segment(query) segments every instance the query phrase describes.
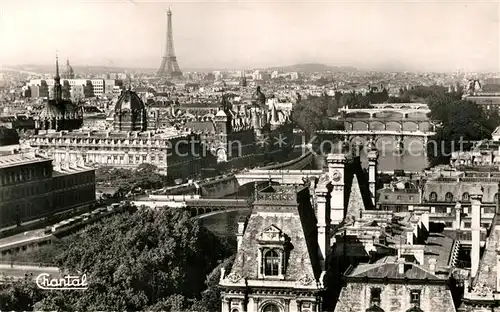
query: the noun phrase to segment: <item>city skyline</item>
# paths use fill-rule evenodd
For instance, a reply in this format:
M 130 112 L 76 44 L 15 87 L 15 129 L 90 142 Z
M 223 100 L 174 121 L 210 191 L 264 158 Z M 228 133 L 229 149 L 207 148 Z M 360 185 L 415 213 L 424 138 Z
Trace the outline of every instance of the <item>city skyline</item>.
M 122 0 L 113 2 L 67 1 L 49 0 L 42 3 L 29 0 L 2 2 L 0 9 L 0 39 L 5 46 L 0 52 L 0 65 L 31 64 L 51 64 L 57 50 L 62 61 L 67 58 L 75 65 L 158 68 L 164 51 L 166 32 L 166 10 L 171 7 L 173 14 L 173 35 L 176 55 L 181 68 L 256 68 L 284 66 L 300 63 L 321 63 L 333 66 L 349 66 L 370 70 L 397 71 L 500 71 L 500 51 L 499 2 L 483 2 L 471 3 L 442 1 L 402 2 L 291 2 L 277 1 L 247 2 L 151 2 Z

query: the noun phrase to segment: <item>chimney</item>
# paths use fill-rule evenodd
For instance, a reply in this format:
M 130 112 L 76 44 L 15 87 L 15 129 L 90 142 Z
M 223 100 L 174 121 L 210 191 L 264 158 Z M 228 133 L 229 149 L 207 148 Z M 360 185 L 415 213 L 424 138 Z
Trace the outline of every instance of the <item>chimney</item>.
M 243 237 L 243 235 L 245 228 L 246 219 L 243 217 L 239 219 L 237 224 L 238 224 L 237 232 L 236 237 L 237 235 L 237 250 L 238 252 L 240 248 L 242 243 Z
M 422 224 L 428 234 L 429 230 L 429 214 L 428 212 L 424 212 L 421 216 L 421 220 Z
M 496 253 L 497 251 L 496 260 L 496 291 L 497 293 L 500 292 L 500 248 L 497 248 Z M 495 230 L 494 228 L 493 230 Z
M 435 274 L 436 270 L 436 267 L 437 259 L 433 257 L 428 260 L 429 269 L 430 273 Z
M 376 204 L 376 177 L 377 173 L 378 153 L 376 150 L 371 150 L 367 155 L 369 166 L 368 175 L 369 173 L 369 187 L 371 195 L 372 202 L 375 208 Z
M 326 203 L 326 207 L 330 206 L 330 220 L 331 224 L 337 224 L 341 223 L 344 219 L 344 171 L 346 160 L 346 155 L 341 153 L 339 154 L 328 154 L 326 158 L 327 162 L 329 181 L 330 179 L 333 189 L 330 194 L 329 202 Z
M 320 255 L 320 259 L 322 270 L 325 270 L 326 266 L 327 255 L 328 249 L 330 245 L 330 223 L 331 225 L 330 216 L 330 207 L 328 207 L 327 203 L 330 199 L 330 194 L 329 196 L 328 191 L 324 185 L 318 185 L 318 189 L 315 190 L 315 193 L 317 205 L 317 236 L 319 248 Z
M 402 275 L 406 274 L 405 273 L 405 264 L 406 260 L 403 258 L 399 258 L 397 262 L 398 266 L 398 273 Z
M 461 206 L 460 202 L 457 202 L 456 206 L 455 204 L 455 220 L 453 226 L 454 230 L 458 230 L 460 229 L 461 221 Z
M 413 240 L 414 236 L 413 229 L 412 227 L 410 231 L 409 229 L 406 233 L 407 235 L 407 237 L 406 241 L 407 245 L 413 245 L 414 243 L 414 238 Z
M 472 241 L 471 258 L 471 276 L 473 279 L 476 275 L 479 267 L 480 257 L 480 240 L 481 226 L 480 222 L 481 218 L 481 202 L 483 194 L 482 190 L 478 187 L 472 189 L 470 193 L 471 205 L 471 215 L 472 213 L 471 222 Z

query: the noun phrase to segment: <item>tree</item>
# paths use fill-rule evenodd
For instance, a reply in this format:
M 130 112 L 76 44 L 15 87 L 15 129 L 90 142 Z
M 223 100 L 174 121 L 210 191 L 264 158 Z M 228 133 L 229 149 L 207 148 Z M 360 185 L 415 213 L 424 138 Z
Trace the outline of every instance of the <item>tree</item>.
M 317 130 L 326 129 L 343 129 L 343 122 L 336 122 L 328 118 L 328 116 L 332 116 L 338 113 L 339 104 L 336 104 L 334 97 L 324 95 L 322 96 L 311 96 L 306 99 L 302 99 L 294 108 L 292 115 L 292 119 L 297 126 L 303 130 L 306 134 L 311 136 L 314 135 Z
M 31 279 L 24 279 L 22 280 L 13 282 L 0 283 L 0 311 L 33 311 L 34 306 L 34 302 L 36 302 L 42 298 L 42 294 L 40 290 L 36 285 Z
M 96 170 L 96 183 L 100 185 L 105 184 L 111 184 L 117 186 L 120 191 L 124 194 L 126 194 L 130 191 L 139 188 L 144 190 L 147 189 L 156 189 L 164 187 L 166 185 L 166 181 L 165 177 L 159 174 L 156 166 L 146 163 L 141 165 L 134 169 L 126 169 L 110 167 L 101 167 Z
M 490 138 L 492 132 L 500 123 L 500 119 L 497 114 L 488 115 L 475 103 L 458 99 L 458 95 L 454 94 L 444 94 L 435 93 L 428 97 L 427 102 L 431 111 L 429 115 L 432 120 L 437 120 L 441 122 L 441 127 L 438 128 L 436 136 L 430 142 L 428 146 L 430 164 L 448 163 L 450 157 L 452 152 L 469 150 L 474 141 Z
M 202 291 L 206 288 L 205 277 L 217 266 L 218 262 L 228 257 L 233 252 L 223 242 L 191 219 L 188 212 L 178 209 L 163 208 L 158 210 L 140 210 L 127 214 L 116 215 L 99 223 L 91 225 L 81 232 L 66 238 L 67 248 L 56 259 L 58 266 L 70 272 L 80 272 L 88 274 L 89 288 L 83 292 L 51 292 L 35 305 L 38 310 L 142 310 L 152 307 L 158 309 L 190 310 L 189 301 L 196 302 L 199 297 L 203 301 Z

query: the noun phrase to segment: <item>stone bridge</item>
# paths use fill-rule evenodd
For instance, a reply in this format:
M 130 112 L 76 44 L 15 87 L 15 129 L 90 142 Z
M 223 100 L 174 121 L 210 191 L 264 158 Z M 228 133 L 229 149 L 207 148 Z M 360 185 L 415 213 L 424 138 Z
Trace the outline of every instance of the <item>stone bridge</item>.
M 383 117 L 380 115 L 386 115 L 387 113 L 396 114 L 400 115 L 401 119 L 412 118 L 412 116 L 425 116 L 432 111 L 428 108 L 389 108 L 386 107 L 382 108 L 373 108 L 353 109 L 346 107 L 339 109 L 339 110 L 344 118 L 350 117 L 354 117 L 365 116 L 371 119 L 378 117 Z
M 199 217 L 206 214 L 210 214 L 216 212 L 224 212 L 240 210 L 247 210 L 251 209 L 253 200 L 247 197 L 243 198 L 202 198 L 197 195 L 150 195 L 147 199 L 132 202 L 138 207 L 157 208 L 166 207 L 184 209 L 190 212 L 192 217 Z
M 249 183 L 258 182 L 272 181 L 281 184 L 303 184 L 303 177 L 314 176 L 319 176 L 324 172 L 321 170 L 267 170 L 257 169 L 255 170 L 251 170 L 235 175 L 236 179 L 237 179 L 239 184 L 242 185 Z
M 429 131 L 409 131 L 401 130 L 403 131 L 383 130 L 321 130 L 316 133 L 323 135 L 339 136 L 343 138 L 343 142 L 337 142 L 337 144 L 352 145 L 350 144 L 356 143 L 359 145 L 377 145 L 377 142 L 384 137 L 394 139 L 395 148 L 401 152 L 405 151 L 404 139 L 409 137 L 418 138 L 422 138 L 423 142 L 423 146 L 427 146 L 429 137 L 434 136 L 437 132 Z M 328 144 L 335 144 L 335 140 L 330 140 Z M 388 146 L 382 141 L 383 146 L 382 149 Z M 426 148 L 423 148 L 424 153 L 427 152 Z
M 437 133 L 433 131 L 410 131 L 404 130 L 400 131 L 390 130 L 320 130 L 316 132 L 320 134 L 333 135 L 337 135 L 351 138 L 357 136 L 362 136 L 371 138 L 375 138 L 384 136 L 391 137 L 418 137 L 427 138 L 435 135 Z
M 383 103 L 379 104 L 370 104 L 373 108 L 380 109 L 385 109 L 383 108 L 392 109 L 428 109 L 428 105 L 423 103 Z
M 388 127 L 393 128 L 397 128 L 397 131 L 420 131 L 424 132 L 430 130 L 435 131 L 436 126 L 429 119 L 425 118 L 393 120 L 388 120 L 384 118 L 364 118 L 348 117 L 340 120 L 343 120 L 345 125 L 345 129 L 348 130 L 360 129 L 365 128 L 362 130 L 388 130 Z

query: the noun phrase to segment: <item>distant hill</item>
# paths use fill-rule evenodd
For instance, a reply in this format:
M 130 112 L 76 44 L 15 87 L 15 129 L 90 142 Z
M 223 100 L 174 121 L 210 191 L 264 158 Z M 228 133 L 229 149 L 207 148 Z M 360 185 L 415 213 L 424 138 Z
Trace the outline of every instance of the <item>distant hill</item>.
M 148 68 L 133 68 L 121 67 L 99 66 L 85 66 L 71 65 L 76 73 L 103 73 L 107 72 L 112 73 L 135 72 L 154 72 L 158 69 Z M 25 65 L 9 66 L 10 68 L 23 70 L 41 73 L 55 73 L 55 64 L 47 65 L 37 65 L 27 64 Z M 59 65 L 60 72 L 64 71 L 66 65 L 65 62 L 60 62 Z
M 327 71 L 336 72 L 354 72 L 359 70 L 353 67 L 343 66 L 342 67 L 325 65 L 326 64 L 314 63 L 305 63 L 303 64 L 299 64 L 277 67 L 266 68 L 269 70 L 275 70 L 287 72 L 293 72 L 293 71 L 306 73 L 323 72 Z
M 345 66 L 340 67 L 327 65 L 318 63 L 302 63 L 304 64 L 299 64 L 266 68 L 262 69 L 273 71 L 275 70 L 287 72 L 295 72 L 309 73 L 330 71 L 333 72 L 354 72 L 359 70 L 357 68 Z M 140 68 L 122 67 L 100 66 L 80 66 L 71 64 L 76 74 L 113 73 L 136 72 L 153 73 L 157 71 L 157 68 Z M 40 65 L 26 64 L 25 65 L 9 66 L 9 68 L 22 70 L 39 73 L 55 73 L 55 64 Z M 224 71 L 229 69 L 217 68 L 180 68 L 184 72 L 210 72 L 218 70 Z M 65 62 L 60 62 L 60 72 L 64 71 L 66 65 Z M 239 70 L 234 68 L 231 70 Z

